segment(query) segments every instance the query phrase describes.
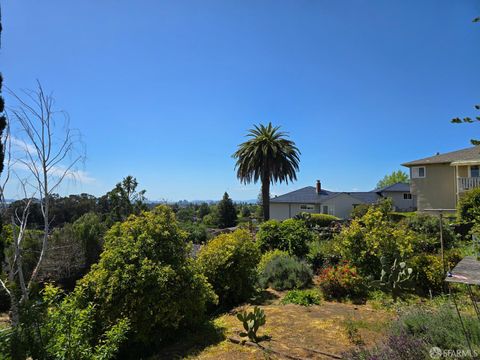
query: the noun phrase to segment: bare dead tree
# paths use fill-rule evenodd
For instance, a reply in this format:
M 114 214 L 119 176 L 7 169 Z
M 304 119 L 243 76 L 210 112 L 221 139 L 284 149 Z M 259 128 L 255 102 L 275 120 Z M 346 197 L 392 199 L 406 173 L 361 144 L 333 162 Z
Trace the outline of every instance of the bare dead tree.
M 21 213 L 17 210 L 12 217 L 12 238 L 13 256 L 6 258 L 6 267 L 7 279 L 0 279 L 0 284 L 9 296 L 11 300 L 12 316 L 12 322 L 14 326 L 19 323 L 19 307 L 22 302 L 28 299 L 28 292 L 23 271 L 22 254 L 21 250 L 23 241 L 25 237 L 25 231 L 27 227 L 31 204 L 34 198 L 34 194 L 27 194 L 27 181 L 17 177 L 18 181 L 23 192 L 24 205 Z M 7 208 L 5 197 L 5 189 L 12 175 L 15 162 L 12 156 L 12 149 L 10 128 L 8 125 L 6 130 L 2 139 L 1 139 L 5 153 L 5 164 L 0 183 L 0 216 L 4 216 Z M 21 296 L 18 300 L 17 293 L 9 288 L 14 284 L 18 284 L 21 291 Z
M 21 151 L 16 160 L 16 166 L 29 174 L 25 183 L 25 187 L 30 186 L 30 193 L 35 193 L 39 199 L 44 225 L 41 249 L 38 261 L 26 285 L 26 294 L 21 298 L 28 298 L 28 293 L 37 279 L 48 248 L 48 243 L 50 232 L 50 226 L 52 219 L 50 213 L 50 198 L 65 180 L 75 180 L 78 168 L 85 158 L 85 152 L 81 139 L 81 133 L 77 130 L 70 128 L 68 116 L 65 112 L 54 110 L 54 96 L 45 93 L 40 83 L 38 81 L 36 91 L 26 90 L 19 94 L 9 91 L 13 98 L 18 102 L 18 106 L 10 110 L 12 122 L 18 125 L 19 131 L 15 138 L 15 144 Z M 28 220 L 28 203 L 26 218 L 17 217 L 17 223 L 22 224 Z

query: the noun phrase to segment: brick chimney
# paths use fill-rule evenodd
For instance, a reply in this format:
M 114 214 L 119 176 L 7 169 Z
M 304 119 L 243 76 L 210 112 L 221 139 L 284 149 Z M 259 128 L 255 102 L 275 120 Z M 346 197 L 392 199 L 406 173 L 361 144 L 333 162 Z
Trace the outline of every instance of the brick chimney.
M 321 184 L 320 180 L 317 180 L 316 183 L 316 191 L 317 195 L 321 193 Z

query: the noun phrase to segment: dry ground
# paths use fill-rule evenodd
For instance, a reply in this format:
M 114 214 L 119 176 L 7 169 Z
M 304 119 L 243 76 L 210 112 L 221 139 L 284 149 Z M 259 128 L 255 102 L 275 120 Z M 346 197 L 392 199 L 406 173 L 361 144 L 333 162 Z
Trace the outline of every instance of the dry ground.
M 260 306 L 265 312 L 267 321 L 265 326 L 259 331 L 259 335 L 265 335 L 272 338 L 260 343 L 267 350 L 231 343 L 228 338 L 239 338 L 238 334 L 242 329 L 242 325 L 235 316 L 236 312 L 246 309 L 250 310 L 254 305 L 239 307 L 230 312 L 215 319 L 214 325 L 197 339 L 198 334 L 183 340 L 177 344 L 170 347 L 152 359 L 199 359 L 203 360 L 224 359 L 234 360 L 239 359 L 278 359 L 287 358 L 276 353 L 288 354 L 294 358 L 309 359 L 332 359 L 332 357 L 320 354 L 318 351 L 338 355 L 356 346 L 352 338 L 347 332 L 346 323 L 350 322 L 358 331 L 356 338 L 364 342 L 366 346 L 370 346 L 381 340 L 383 331 L 392 319 L 392 314 L 381 310 L 374 310 L 370 305 L 357 305 L 324 301 L 319 305 L 308 307 L 293 305 L 282 305 L 278 302 L 283 297 L 282 293 L 270 291 L 267 297 Z M 268 349 L 275 350 L 269 353 Z

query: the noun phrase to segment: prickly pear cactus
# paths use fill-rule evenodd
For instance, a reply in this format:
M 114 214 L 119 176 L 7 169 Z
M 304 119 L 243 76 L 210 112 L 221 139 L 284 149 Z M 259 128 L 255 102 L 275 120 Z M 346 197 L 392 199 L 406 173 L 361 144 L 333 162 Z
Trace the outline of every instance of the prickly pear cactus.
M 266 322 L 266 317 L 264 311 L 257 306 L 255 306 L 253 312 L 246 313 L 248 312 L 237 313 L 237 318 L 241 321 L 246 332 L 241 332 L 240 335 L 242 337 L 247 337 L 254 342 L 258 342 L 257 332 L 259 327 L 263 326 Z
M 381 260 L 382 268 L 380 280 L 375 281 L 374 284 L 383 289 L 391 292 L 394 301 L 404 293 L 411 290 L 413 286 L 413 272 L 412 268 L 407 267 L 406 263 L 397 259 L 395 259 L 392 265 L 389 265 L 386 258 L 382 257 Z

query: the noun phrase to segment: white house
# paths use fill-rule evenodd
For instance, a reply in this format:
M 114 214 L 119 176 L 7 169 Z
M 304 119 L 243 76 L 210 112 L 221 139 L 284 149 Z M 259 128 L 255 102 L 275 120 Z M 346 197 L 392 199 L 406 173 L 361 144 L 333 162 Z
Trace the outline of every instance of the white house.
M 406 183 L 398 183 L 387 187 L 366 192 L 333 192 L 321 188 L 321 183 L 317 180 L 316 186 L 305 187 L 280 196 L 276 196 L 270 200 L 270 215 L 271 219 L 282 220 L 293 217 L 302 212 L 319 213 L 330 214 L 344 219 L 349 217 L 354 207 L 361 204 L 374 204 L 379 200 L 387 197 L 392 198 L 395 210 L 400 211 L 409 211 L 414 210 L 415 202 L 410 192 L 410 186 Z

